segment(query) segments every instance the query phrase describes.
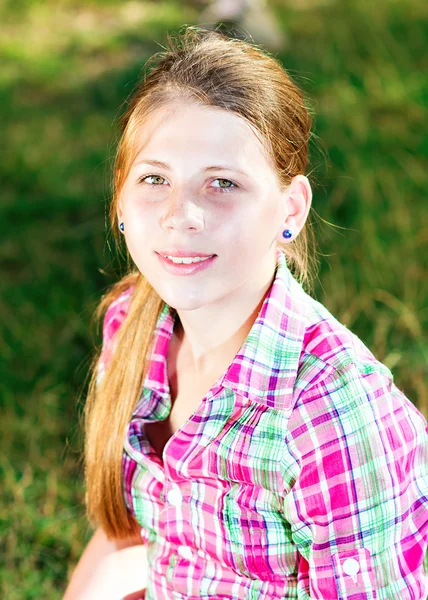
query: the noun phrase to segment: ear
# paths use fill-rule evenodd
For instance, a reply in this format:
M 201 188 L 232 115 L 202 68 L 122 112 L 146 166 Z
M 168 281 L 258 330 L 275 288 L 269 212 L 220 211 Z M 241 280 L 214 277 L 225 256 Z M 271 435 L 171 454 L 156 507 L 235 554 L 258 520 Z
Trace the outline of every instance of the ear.
M 123 219 L 123 212 L 121 202 L 121 200 L 119 200 L 117 205 L 117 209 L 116 211 L 119 224 Z
M 306 176 L 298 173 L 292 180 L 284 192 L 285 214 L 285 220 L 280 234 L 280 241 L 284 243 L 285 239 L 282 235 L 283 229 L 289 229 L 293 234 L 289 241 L 294 241 L 302 229 L 305 223 L 311 206 L 312 198 L 312 190 L 309 181 Z
M 119 223 L 123 220 L 123 216 L 122 199 L 120 194 L 117 203 L 117 216 Z M 118 185 L 119 177 L 120 179 L 121 169 L 117 169 L 115 173 L 115 178 L 116 186 Z

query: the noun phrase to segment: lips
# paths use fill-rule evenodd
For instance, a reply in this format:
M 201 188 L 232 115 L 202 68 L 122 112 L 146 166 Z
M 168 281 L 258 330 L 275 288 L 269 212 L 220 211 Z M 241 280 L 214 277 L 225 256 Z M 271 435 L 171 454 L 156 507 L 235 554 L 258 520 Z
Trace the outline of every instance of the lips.
M 202 252 L 186 250 L 167 249 L 163 250 L 156 251 L 159 255 L 164 256 L 168 256 L 184 258 L 204 257 L 211 257 L 216 255 L 213 253 L 209 253 L 209 254 Z
M 174 275 L 187 276 L 192 275 L 204 270 L 208 269 L 217 259 L 216 255 L 211 256 L 206 254 L 206 260 L 199 261 L 192 263 L 175 263 L 169 259 L 158 253 L 157 253 L 160 263 L 167 272 Z M 200 254 L 195 256 L 201 256 Z M 189 259 L 192 256 L 188 256 Z

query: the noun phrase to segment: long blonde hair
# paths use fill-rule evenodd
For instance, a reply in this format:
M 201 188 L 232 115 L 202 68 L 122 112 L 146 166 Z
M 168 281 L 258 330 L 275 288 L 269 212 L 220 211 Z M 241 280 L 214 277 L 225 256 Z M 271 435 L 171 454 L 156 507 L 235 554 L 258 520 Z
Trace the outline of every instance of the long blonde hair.
M 229 111 L 245 119 L 261 134 L 261 139 L 266 140 L 282 186 L 287 186 L 295 175 L 304 174 L 308 164 L 308 145 L 311 134 L 311 112 L 303 95 L 277 60 L 253 44 L 228 37 L 224 34 L 195 27 L 186 27 L 178 33 L 169 35 L 163 51 L 156 53 L 146 64 L 146 73 L 138 84 L 120 123 L 121 134 L 114 167 L 113 191 L 109 214 L 112 229 L 118 245 L 117 204 L 120 193 L 136 154 L 135 135 L 149 115 L 161 107 L 182 98 L 190 99 Z M 148 364 L 140 359 L 147 356 L 157 320 L 164 305 L 163 301 L 140 272 L 130 268 L 128 273 L 105 294 L 95 312 L 95 317 L 101 319 L 109 305 L 125 290 L 133 286 L 129 312 L 116 334 L 114 354 L 101 381 L 97 386 L 100 352 L 94 357 L 85 410 L 85 474 L 87 517 L 93 526 L 102 527 L 110 539 L 120 539 L 137 533 L 138 524 L 126 507 L 123 491 L 122 458 L 125 431 L 141 393 Z M 313 233 L 308 221 L 295 241 L 282 247 L 295 277 L 305 285 L 311 282 L 311 271 L 315 266 Z

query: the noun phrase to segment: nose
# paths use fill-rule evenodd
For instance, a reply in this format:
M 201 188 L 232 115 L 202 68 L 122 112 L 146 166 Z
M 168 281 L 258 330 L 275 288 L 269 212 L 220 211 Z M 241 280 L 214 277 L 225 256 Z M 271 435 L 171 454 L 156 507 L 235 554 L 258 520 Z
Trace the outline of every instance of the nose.
M 204 217 L 202 209 L 195 201 L 188 192 L 181 191 L 177 191 L 170 195 L 165 205 L 165 210 L 162 216 L 161 223 L 162 228 L 166 230 L 189 231 L 199 232 L 203 230 L 204 226 Z

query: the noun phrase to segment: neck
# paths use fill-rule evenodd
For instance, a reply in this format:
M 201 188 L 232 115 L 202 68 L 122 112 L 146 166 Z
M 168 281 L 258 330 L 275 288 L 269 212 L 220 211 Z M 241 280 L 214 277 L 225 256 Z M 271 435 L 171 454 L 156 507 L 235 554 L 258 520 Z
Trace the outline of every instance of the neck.
M 210 304 L 195 310 L 189 311 L 177 310 L 178 318 L 175 323 L 173 335 L 188 368 L 197 377 L 204 377 L 220 370 L 220 375 L 224 368 L 224 364 L 230 364 L 242 345 L 253 325 L 274 279 L 274 272 L 253 290 L 247 290 L 237 289 L 235 298 L 228 296 L 223 302 Z

